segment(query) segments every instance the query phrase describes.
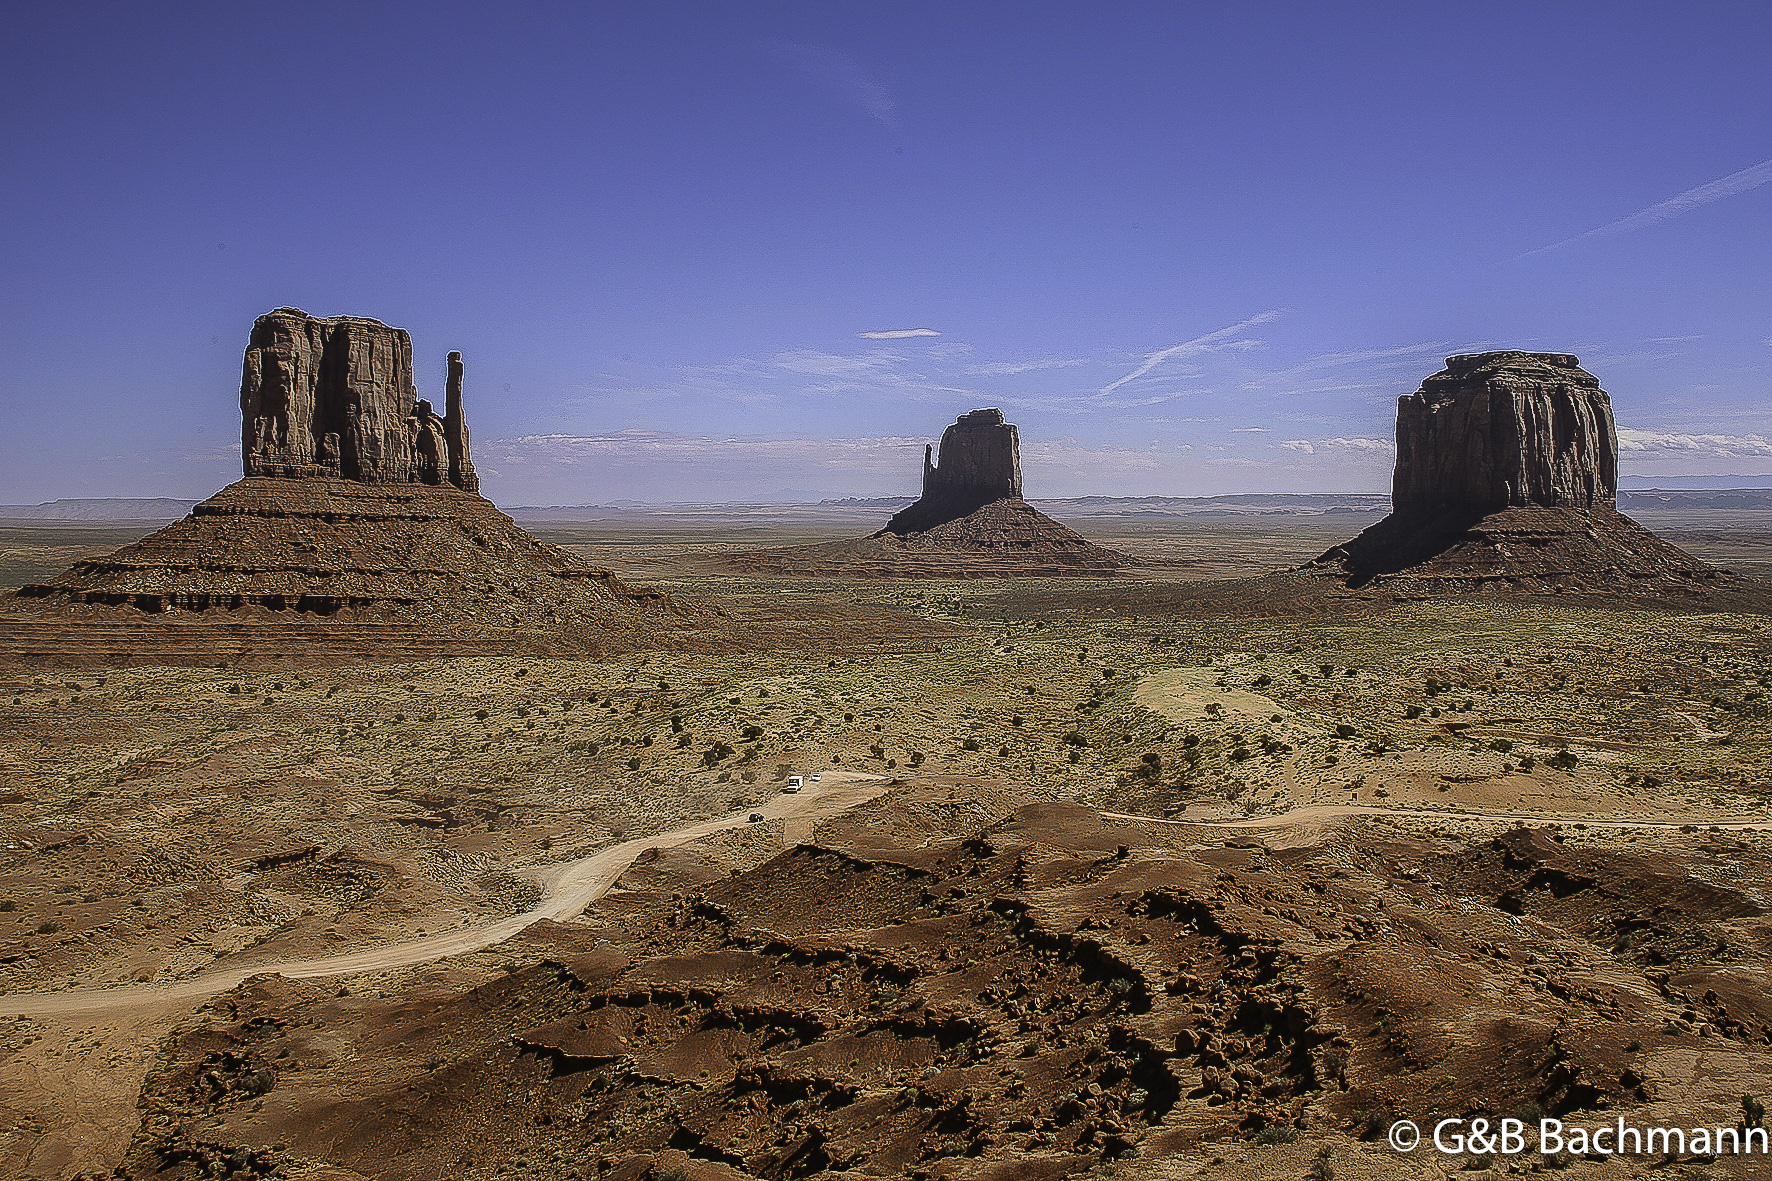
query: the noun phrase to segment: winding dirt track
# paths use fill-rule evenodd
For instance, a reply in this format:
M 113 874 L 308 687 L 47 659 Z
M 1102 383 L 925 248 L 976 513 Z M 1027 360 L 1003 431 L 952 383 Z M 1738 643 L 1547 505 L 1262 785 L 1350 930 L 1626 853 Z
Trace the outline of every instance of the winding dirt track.
M 304 960 L 261 963 L 213 970 L 167 986 L 137 985 L 106 989 L 15 994 L 0 999 L 0 1011 L 26 1017 L 70 1017 L 133 1010 L 161 1010 L 227 991 L 253 975 L 275 973 L 292 979 L 339 976 L 405 967 L 481 950 L 510 938 L 537 921 L 568 919 L 608 892 L 620 875 L 646 850 L 681 845 L 725 829 L 745 826 L 749 812 L 760 812 L 768 819 L 811 823 L 868 801 L 888 791 L 885 780 L 852 772 L 833 772 L 798 795 L 780 795 L 755 807 L 614 845 L 584 858 L 529 873 L 545 891 L 537 907 L 496 923 L 358 951 Z M 1501 824 L 1583 823 L 1591 828 L 1641 828 L 1678 829 L 1685 821 L 1596 820 L 1585 816 L 1550 814 L 1526 815 L 1343 805 L 1302 805 L 1276 815 L 1229 820 L 1169 820 L 1118 812 L 1100 812 L 1107 819 L 1219 829 L 1301 829 L 1356 817 L 1392 817 Z M 1772 822 L 1702 822 L 1701 826 L 1733 831 L 1772 831 Z
M 635 859 L 647 850 L 685 844 L 721 830 L 746 826 L 750 812 L 761 813 L 767 820 L 794 820 L 809 824 L 875 798 L 888 790 L 886 779 L 849 772 L 827 772 L 819 784 L 808 784 L 802 794 L 780 795 L 754 807 L 614 845 L 583 858 L 528 872 L 544 891 L 542 902 L 532 909 L 496 923 L 358 951 L 298 961 L 268 962 L 212 970 L 168 986 L 136 985 L 115 988 L 14 994 L 0 997 L 0 1012 L 27 1017 L 64 1017 L 111 1014 L 130 1009 L 162 1009 L 227 991 L 251 976 L 272 972 L 290 978 L 328 977 L 392 969 L 477 951 L 508 939 L 537 921 L 570 918 L 604 895 Z

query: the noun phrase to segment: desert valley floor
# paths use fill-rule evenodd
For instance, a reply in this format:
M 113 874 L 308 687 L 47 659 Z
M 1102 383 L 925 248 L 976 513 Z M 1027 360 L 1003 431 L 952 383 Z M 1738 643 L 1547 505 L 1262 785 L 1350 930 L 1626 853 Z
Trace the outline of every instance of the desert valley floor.
M 1761 1177 L 1764 1159 L 1392 1151 L 1388 1126 L 1458 1116 L 1731 1127 L 1772 1091 L 1772 615 L 1599 600 L 1353 599 L 1267 615 L 1177 588 L 1294 566 L 1354 531 L 1334 521 L 1076 527 L 1151 564 L 1121 579 L 931 582 L 770 579 L 720 573 L 719 552 L 852 535 L 839 525 L 678 520 L 528 526 L 535 534 L 642 584 L 718 604 L 726 622 L 666 647 L 597 660 L 442 654 L 359 661 L 217 648 L 179 665 L 107 658 L 105 644 L 62 662 L 34 656 L 16 628 L 0 653 L 0 1176 L 504 1178 L 971 1177 L 1436 1177 L 1467 1166 L 1597 1177 Z M 18 585 L 148 531 L 131 525 L 42 523 L 0 530 L 0 584 Z M 1700 557 L 1751 576 L 1772 572 L 1767 524 L 1650 523 Z

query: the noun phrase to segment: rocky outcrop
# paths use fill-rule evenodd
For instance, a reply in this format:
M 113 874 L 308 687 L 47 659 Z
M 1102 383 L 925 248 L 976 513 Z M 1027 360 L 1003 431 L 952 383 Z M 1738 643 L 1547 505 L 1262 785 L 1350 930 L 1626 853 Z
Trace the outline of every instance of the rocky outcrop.
M 427 650 L 573 652 L 608 651 L 653 641 L 662 630 L 679 631 L 718 614 L 623 584 L 614 574 L 533 538 L 479 494 L 462 407 L 462 355 L 449 354 L 446 413 L 440 416 L 412 387 L 410 340 L 404 331 L 361 317 L 319 319 L 287 307 L 257 319 L 250 338 L 241 393 L 245 477 L 195 506 L 186 518 L 102 558 L 79 562 L 53 581 L 23 587 L 8 605 L 47 627 L 58 622 L 89 631 L 117 625 L 145 637 L 145 619 L 178 620 L 197 660 L 225 645 L 232 653 L 261 655 L 329 634 L 354 653 L 374 649 L 388 637 L 404 656 Z
M 518 649 L 544 647 L 552 639 L 594 644 L 624 639 L 635 607 L 660 616 L 682 615 L 680 605 L 658 592 L 627 587 L 614 574 L 534 539 L 483 498 L 451 487 L 369 485 L 344 479 L 253 477 L 236 482 L 200 504 L 184 519 L 104 557 L 78 563 L 52 582 L 21 588 L 19 602 L 165 618 L 226 618 L 239 622 L 270 621 L 415 624 L 461 636 L 474 631 L 495 633 Z
M 856 578 L 965 579 L 1016 577 L 1111 576 L 1138 560 L 1098 546 L 1022 500 L 1018 432 L 997 409 L 978 409 L 963 415 L 942 434 L 937 465 L 930 447 L 925 449 L 922 497 L 893 516 L 884 528 L 867 538 L 733 554 L 722 560 L 726 567 L 746 574 Z
M 1727 578 L 1616 511 L 1618 445 L 1609 397 L 1572 355 L 1505 351 L 1449 357 L 1447 367 L 1399 402 L 1392 514 L 1347 543 L 1333 548 L 1305 569 L 1335 576 L 1354 588 L 1376 583 L 1411 587 L 1421 591 L 1666 592 L 1708 587 Z
M 378 484 L 448 484 L 475 493 L 479 484 L 468 453 L 468 434 L 461 406 L 461 354 L 450 353 L 447 414 L 438 417 L 429 402 L 418 398 L 412 377 L 412 350 L 408 333 L 372 319 L 353 317 L 316 318 L 294 308 L 280 308 L 255 321 L 244 360 L 241 393 L 244 474 L 249 477 L 340 478 Z
M 1006 422 L 999 408 L 972 410 L 947 428 L 940 441 L 939 466 L 934 458 L 934 448 L 926 445 L 921 498 L 893 517 L 882 532 L 901 536 L 926 531 L 943 523 L 959 519 L 994 501 L 1022 498 L 1017 427 Z
M 1399 400 L 1396 434 L 1397 456 L 1393 486 L 1393 510 L 1414 515 L 1461 511 L 1477 514 L 1530 505 L 1584 510 L 1614 506 L 1617 488 L 1617 443 L 1609 397 L 1573 355 L 1504 351 L 1449 357 L 1446 369 L 1425 379 L 1419 391 Z

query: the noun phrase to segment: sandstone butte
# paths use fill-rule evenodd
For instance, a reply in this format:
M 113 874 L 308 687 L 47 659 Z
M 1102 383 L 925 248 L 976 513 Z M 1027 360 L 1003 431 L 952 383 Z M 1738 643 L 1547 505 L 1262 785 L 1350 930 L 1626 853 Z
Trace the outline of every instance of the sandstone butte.
M 1611 401 L 1596 379 L 1567 354 L 1502 351 L 1449 357 L 1445 369 L 1426 378 L 1417 392 L 1399 399 L 1392 513 L 1345 544 L 1336 546 L 1305 568 L 1357 587 L 1372 585 L 1431 593 L 1470 591 L 1491 592 L 1688 593 L 1721 585 L 1730 576 L 1705 565 L 1616 510 L 1618 448 Z
M 78 622 L 85 643 L 111 647 L 130 660 L 165 659 L 190 644 L 241 650 L 307 640 L 336 647 L 416 654 L 431 651 L 543 651 L 618 648 L 693 621 L 700 613 L 660 593 L 627 587 L 611 573 L 530 536 L 479 494 L 462 403 L 462 355 L 449 353 L 445 413 L 440 417 L 415 389 L 409 334 L 368 318 L 315 316 L 283 307 L 256 320 L 244 358 L 241 398 L 244 477 L 195 507 L 186 518 L 100 559 L 78 563 L 52 582 L 24 587 L 7 607 L 16 612 L 13 645 L 37 643 L 67 653 L 74 640 L 65 624 Z
M 733 554 L 725 562 L 743 573 L 859 578 L 875 577 L 953 579 L 1016 577 L 1111 576 L 1137 559 L 1097 546 L 1023 501 L 1018 431 L 994 408 L 967 412 L 944 431 L 938 450 L 926 446 L 921 496 L 868 538 Z

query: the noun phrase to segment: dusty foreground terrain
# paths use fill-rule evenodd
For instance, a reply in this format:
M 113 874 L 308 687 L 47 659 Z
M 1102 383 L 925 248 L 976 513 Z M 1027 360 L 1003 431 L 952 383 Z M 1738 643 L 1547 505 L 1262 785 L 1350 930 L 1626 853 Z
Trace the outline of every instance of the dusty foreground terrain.
M 1768 1158 L 1717 1155 L 1694 1139 L 1675 1155 L 1572 1152 L 1393 1151 L 1393 1122 L 1559 1118 L 1567 1127 L 1736 1128 L 1772 1090 L 1772 810 L 1767 768 L 1772 619 L 1750 614 L 1443 600 L 1254 619 L 1200 618 L 1144 584 L 812 583 L 680 576 L 648 536 L 641 578 L 721 605 L 745 642 L 719 652 L 648 651 L 600 661 L 470 657 L 343 663 L 294 658 L 101 668 L 16 660 L 0 675 L 0 1175 L 24 1177 L 1062 1177 L 1429 1177 L 1477 1166 L 1593 1177 L 1764 1177 Z M 620 537 L 579 540 L 629 578 Z M 816 773 L 805 793 L 783 793 L 788 774 Z

